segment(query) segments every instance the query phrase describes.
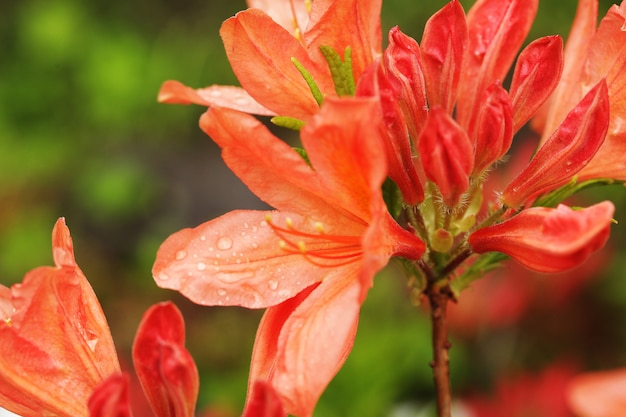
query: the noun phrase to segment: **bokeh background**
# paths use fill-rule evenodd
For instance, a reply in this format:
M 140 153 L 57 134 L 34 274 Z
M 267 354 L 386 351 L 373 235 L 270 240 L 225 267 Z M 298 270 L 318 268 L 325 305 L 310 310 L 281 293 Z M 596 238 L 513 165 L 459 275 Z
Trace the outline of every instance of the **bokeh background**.
M 221 22 L 246 6 L 244 1 L 91 0 L 1 0 L 0 9 L 0 283 L 7 286 L 20 281 L 27 270 L 51 263 L 50 232 L 57 217 L 64 216 L 73 234 L 77 259 L 101 300 L 122 358 L 127 356 L 143 310 L 158 300 L 172 299 L 182 309 L 188 324 L 188 343 L 201 371 L 199 410 L 223 416 L 239 415 L 245 396 L 247 371 L 254 334 L 261 312 L 234 308 L 197 307 L 174 292 L 157 289 L 149 273 L 158 245 L 173 231 L 201 223 L 233 209 L 265 207 L 222 164 L 217 147 L 196 127 L 201 107 L 156 104 L 160 83 L 170 78 L 198 88 L 211 84 L 236 84 L 217 33 Z M 502 385 L 516 388 L 519 374 L 531 372 L 520 380 L 524 390 L 539 386 L 532 378 L 544 378 L 546 369 L 561 378 L 581 370 L 626 366 L 626 331 L 625 228 L 617 224 L 607 249 L 580 270 L 560 277 L 534 276 L 518 270 L 500 271 L 469 292 L 466 303 L 462 300 L 452 324 L 452 374 L 455 393 L 468 404 L 502 392 Z M 321 400 L 315 417 L 428 416 L 433 393 L 430 370 L 429 327 L 423 310 L 412 307 L 406 285 L 392 267 L 381 274 L 364 307 L 354 351 Z M 419 41 L 426 18 L 445 4 L 444 0 L 384 0 L 383 31 L 396 24 Z M 575 0 L 543 1 L 529 40 L 555 33 L 566 36 L 575 11 Z M 578 200 L 583 205 L 609 198 L 618 206 L 617 220 L 625 224 L 626 190 L 620 185 L 588 192 Z M 601 1 L 601 15 L 612 2 Z M 557 382 L 545 384 L 560 393 Z M 461 1 L 466 10 L 474 2 Z

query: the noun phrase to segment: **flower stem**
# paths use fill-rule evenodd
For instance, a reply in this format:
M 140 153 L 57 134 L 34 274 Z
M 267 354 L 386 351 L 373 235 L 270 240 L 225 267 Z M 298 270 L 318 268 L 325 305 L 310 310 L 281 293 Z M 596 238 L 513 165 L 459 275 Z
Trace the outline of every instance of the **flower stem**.
M 428 294 L 430 305 L 432 329 L 433 361 L 431 362 L 436 390 L 437 406 L 437 417 L 451 417 L 451 404 L 452 400 L 449 370 L 449 350 L 452 346 L 448 340 L 447 327 L 447 304 L 452 295 L 448 285 L 439 287 L 436 282 L 429 285 Z

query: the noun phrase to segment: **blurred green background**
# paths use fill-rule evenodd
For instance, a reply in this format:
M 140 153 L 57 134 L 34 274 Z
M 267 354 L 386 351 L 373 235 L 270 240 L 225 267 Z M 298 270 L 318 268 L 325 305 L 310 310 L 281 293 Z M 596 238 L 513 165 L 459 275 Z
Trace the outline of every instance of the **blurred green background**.
M 157 246 L 172 232 L 211 219 L 232 209 L 264 207 L 222 164 L 217 147 L 196 127 L 202 108 L 156 104 L 160 83 L 171 78 L 195 87 L 235 83 L 217 32 L 222 21 L 246 6 L 243 1 L 90 0 L 2 0 L 0 6 L 0 256 L 0 283 L 7 285 L 20 281 L 27 269 L 51 263 L 50 232 L 57 217 L 64 216 L 73 235 L 77 259 L 102 302 L 119 350 L 127 353 L 142 312 L 156 300 L 173 299 L 183 311 L 188 323 L 188 344 L 202 372 L 200 408 L 212 405 L 228 415 L 237 415 L 244 401 L 249 356 L 260 312 L 231 308 L 196 307 L 175 293 L 156 288 L 150 272 Z M 315 416 L 411 416 L 432 397 L 428 327 L 424 317 L 411 306 L 404 282 L 390 270 L 378 281 L 365 306 L 354 352 L 321 401 Z M 555 322 L 574 324 L 572 339 L 553 340 L 547 318 L 525 315 L 516 329 L 515 353 L 493 369 L 539 367 L 571 353 L 593 367 L 626 365 L 624 319 L 626 308 L 626 287 L 623 257 L 593 271 L 603 279 L 595 280 L 571 299 L 568 309 L 587 309 L 602 319 L 603 326 L 573 322 L 571 310 L 564 309 L 547 313 Z M 495 335 L 473 334 L 455 339 L 452 362 L 455 388 L 459 394 L 477 387 L 489 387 L 496 372 L 488 373 L 479 359 L 498 347 L 499 330 Z M 442 1 L 384 0 L 383 31 L 396 25 L 419 40 L 426 19 L 446 2 Z M 530 40 L 551 33 L 566 35 L 577 4 L 574 0 L 543 1 Z M 617 201 L 619 221 L 623 216 L 626 194 L 621 186 L 588 193 L 590 203 L 609 198 Z M 618 252 L 626 240 L 623 225 L 613 227 L 612 252 Z M 589 359 L 589 331 L 606 355 Z M 611 2 L 602 0 L 601 15 Z M 462 1 L 466 10 L 474 2 Z

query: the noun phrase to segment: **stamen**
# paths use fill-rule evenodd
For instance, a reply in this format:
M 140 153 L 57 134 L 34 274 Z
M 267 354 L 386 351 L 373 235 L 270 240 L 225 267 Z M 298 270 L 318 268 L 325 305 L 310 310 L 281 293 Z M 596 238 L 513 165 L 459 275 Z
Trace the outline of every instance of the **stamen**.
M 329 235 L 325 233 L 325 229 L 323 223 L 319 222 L 312 223 L 316 233 L 308 233 L 295 229 L 294 221 L 290 218 L 285 218 L 285 227 L 281 227 L 272 222 L 271 216 L 267 215 L 266 220 L 276 235 L 280 238 L 279 245 L 280 249 L 288 254 L 299 255 L 303 255 L 308 262 L 320 267 L 334 267 L 346 265 L 355 261 L 362 255 L 361 241 L 359 236 Z
M 312 0 L 305 0 L 305 5 L 307 13 L 310 14 L 311 12 L 312 4 Z

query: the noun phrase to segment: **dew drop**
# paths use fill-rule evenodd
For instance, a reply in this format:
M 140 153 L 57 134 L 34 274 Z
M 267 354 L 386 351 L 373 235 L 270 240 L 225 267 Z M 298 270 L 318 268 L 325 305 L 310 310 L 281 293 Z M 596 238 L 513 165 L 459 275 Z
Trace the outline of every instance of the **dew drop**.
M 206 236 L 204 235 L 203 234 L 200 238 L 201 241 L 206 241 Z
M 227 250 L 231 248 L 233 244 L 233 240 L 227 237 L 221 237 L 217 242 L 217 248 L 221 250 Z
M 187 255 L 187 251 L 185 250 L 180 250 L 176 253 L 175 258 L 177 260 L 183 260 Z
M 257 247 L 258 249 L 258 244 L 254 242 L 252 243 L 252 247 L 256 249 Z
M 272 279 L 268 281 L 268 285 L 271 290 L 276 290 L 278 287 L 278 281 L 276 280 Z
M 199 262 L 197 265 L 197 267 L 198 271 L 202 271 L 206 269 L 206 264 L 202 262 Z
M 159 280 L 164 281 L 166 281 L 170 279 L 170 276 L 168 274 L 162 273 L 158 275 Z
M 227 290 L 222 289 L 218 289 L 217 292 L 219 296 L 225 296 L 227 292 L 225 291 Z

